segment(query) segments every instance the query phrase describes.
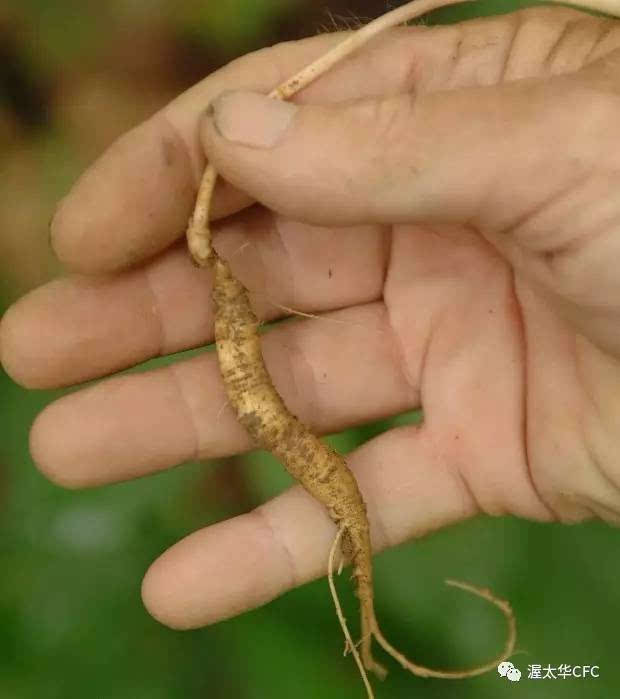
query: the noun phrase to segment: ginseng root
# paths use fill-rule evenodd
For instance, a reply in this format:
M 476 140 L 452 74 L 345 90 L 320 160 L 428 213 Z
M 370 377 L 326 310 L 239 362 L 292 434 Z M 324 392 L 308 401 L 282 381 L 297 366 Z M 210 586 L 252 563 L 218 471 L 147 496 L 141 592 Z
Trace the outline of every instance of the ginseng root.
M 452 581 L 447 582 L 488 600 L 504 614 L 508 628 L 505 646 L 497 658 L 479 667 L 453 671 L 435 670 L 413 663 L 391 645 L 382 634 L 375 616 L 370 531 L 366 508 L 356 481 L 344 458 L 320 440 L 289 411 L 274 386 L 264 364 L 258 332 L 259 322 L 251 307 L 247 290 L 233 275 L 227 262 L 221 259 L 212 246 L 209 219 L 210 204 L 217 176 L 215 169 L 208 164 L 199 190 L 196 207 L 187 231 L 188 246 L 197 265 L 210 267 L 213 272 L 213 297 L 215 317 L 215 337 L 220 369 L 231 405 L 257 446 L 271 452 L 282 462 L 289 473 L 315 498 L 323 504 L 338 527 L 341 552 L 352 564 L 356 595 L 359 599 L 361 626 L 360 656 L 364 667 L 382 678 L 387 672 L 374 658 L 372 652 L 373 638 L 406 669 L 419 676 L 456 679 L 474 676 L 494 668 L 513 653 L 516 639 L 515 620 L 509 604 L 495 597 L 487 590 Z M 288 99 L 380 32 L 415 18 L 433 9 L 467 0 L 416 0 L 386 14 L 353 33 L 341 43 L 269 94 L 276 99 Z M 330 578 L 334 559 L 331 555 L 329 568 Z

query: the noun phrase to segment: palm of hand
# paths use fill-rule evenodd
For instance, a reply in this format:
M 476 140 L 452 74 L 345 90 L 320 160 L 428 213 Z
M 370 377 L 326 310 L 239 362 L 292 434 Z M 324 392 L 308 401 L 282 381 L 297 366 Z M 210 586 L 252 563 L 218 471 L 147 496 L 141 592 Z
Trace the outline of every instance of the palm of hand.
M 448 470 L 462 485 L 464 509 L 545 519 L 551 517 L 570 522 L 593 515 L 617 522 L 618 499 L 609 455 L 613 453 L 615 438 L 606 427 L 611 419 L 611 393 L 620 376 L 616 361 L 574 330 L 539 286 L 517 273 L 480 235 L 460 228 L 400 226 L 394 229 L 390 267 L 387 273 L 384 298 L 405 375 L 419 391 L 425 412 L 425 426 L 411 434 L 416 453 L 423 452 L 428 469 Z

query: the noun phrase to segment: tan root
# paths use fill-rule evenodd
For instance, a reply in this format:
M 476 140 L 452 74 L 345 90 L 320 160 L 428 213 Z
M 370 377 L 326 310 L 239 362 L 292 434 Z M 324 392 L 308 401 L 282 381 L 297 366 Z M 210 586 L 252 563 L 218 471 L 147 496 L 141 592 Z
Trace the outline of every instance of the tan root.
M 367 675 L 365 668 L 350 634 L 341 606 L 335 586 L 333 578 L 334 562 L 335 555 L 339 548 L 340 541 L 345 530 L 342 526 L 338 531 L 331 548 L 328 560 L 328 567 L 327 572 L 329 585 L 336 611 L 337 617 L 341 626 L 345 639 L 345 657 L 349 651 L 353 656 L 358 668 L 368 695 L 368 699 L 374 699 L 374 694 Z M 338 573 L 340 574 L 340 567 Z
M 420 676 L 457 679 L 477 675 L 494 667 L 513 653 L 516 637 L 514 616 L 508 603 L 493 596 L 490 592 L 462 583 L 449 583 L 486 599 L 501 610 L 509 624 L 505 648 L 497 658 L 477 668 L 451 671 L 435 670 L 413 663 L 388 643 L 379 627 L 374 612 L 372 559 L 369 524 L 364 503 L 356 481 L 344 458 L 320 440 L 288 410 L 273 384 L 263 362 L 258 331 L 259 323 L 250 305 L 247 289 L 233 276 L 227 262 L 218 256 L 212 245 L 209 223 L 210 207 L 217 175 L 212 165 L 207 166 L 199 192 L 195 210 L 187 231 L 188 245 L 195 262 L 200 266 L 209 265 L 213 272 L 213 296 L 215 315 L 215 337 L 220 368 L 230 403 L 257 446 L 272 452 L 311 495 L 323 504 L 340 530 L 329 559 L 329 579 L 339 618 L 347 640 L 347 647 L 359 663 L 370 698 L 372 693 L 363 668 L 383 677 L 387 671 L 373 657 L 371 645 L 373 638 L 406 669 Z M 276 99 L 288 99 L 382 31 L 415 18 L 431 10 L 464 0 L 416 0 L 386 14 L 353 33 L 341 43 L 273 91 L 270 96 Z M 334 554 L 339 541 L 346 557 L 352 563 L 356 592 L 360 605 L 361 637 L 359 654 L 349 635 L 333 586 Z

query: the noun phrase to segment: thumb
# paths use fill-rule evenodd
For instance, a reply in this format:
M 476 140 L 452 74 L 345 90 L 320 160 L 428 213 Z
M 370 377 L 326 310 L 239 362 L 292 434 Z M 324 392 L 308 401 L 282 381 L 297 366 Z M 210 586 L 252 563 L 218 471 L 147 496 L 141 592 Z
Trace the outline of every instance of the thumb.
M 577 326 L 596 337 L 585 309 L 606 304 L 620 295 L 620 280 L 618 276 L 620 201 L 615 194 L 620 184 L 620 150 L 616 144 L 620 104 L 617 92 L 618 61 L 605 60 L 579 73 L 543 79 L 530 79 L 492 86 L 358 100 L 332 105 L 292 105 L 248 92 L 229 92 L 219 96 L 202 125 L 202 140 L 209 158 L 226 179 L 265 205 L 289 217 L 312 224 L 341 226 L 368 223 L 462 223 L 474 228 L 487 238 L 517 269 L 575 308 Z
M 213 102 L 202 127 L 202 140 L 209 159 L 226 179 L 264 204 L 288 216 L 320 225 L 350 225 L 360 223 L 468 222 L 491 234 L 504 231 L 599 164 L 605 147 L 599 135 L 613 132 L 614 117 L 586 86 L 570 75 L 547 80 L 525 80 L 501 85 L 422 94 L 400 94 L 379 99 L 365 99 L 333 105 L 294 105 L 249 92 L 226 92 Z

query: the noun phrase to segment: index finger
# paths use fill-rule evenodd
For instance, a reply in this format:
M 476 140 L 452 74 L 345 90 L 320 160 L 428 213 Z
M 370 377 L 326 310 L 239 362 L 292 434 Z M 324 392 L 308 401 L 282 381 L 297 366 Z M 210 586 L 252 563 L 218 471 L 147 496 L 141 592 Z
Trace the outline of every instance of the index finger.
M 214 97 L 232 87 L 268 91 L 285 75 L 304 65 L 342 39 L 339 35 L 326 35 L 262 50 L 234 61 L 191 88 L 149 119 L 120 138 L 86 171 L 59 205 L 51 225 L 51 241 L 57 256 L 70 269 L 85 273 L 106 273 L 128 268 L 163 250 L 184 233 L 194 202 L 205 159 L 198 137 L 198 125 L 201 115 Z M 219 184 L 214 204 L 214 219 L 230 214 L 252 201 L 231 187 Z

